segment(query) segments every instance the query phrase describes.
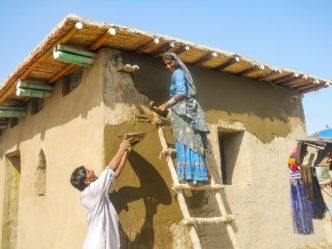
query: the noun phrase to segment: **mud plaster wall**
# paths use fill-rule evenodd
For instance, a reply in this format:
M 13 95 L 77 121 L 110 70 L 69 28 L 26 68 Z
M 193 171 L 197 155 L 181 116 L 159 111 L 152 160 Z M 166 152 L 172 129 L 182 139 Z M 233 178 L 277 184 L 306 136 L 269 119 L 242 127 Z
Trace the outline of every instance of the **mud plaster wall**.
M 289 191 L 287 159 L 295 144 L 295 139 L 304 136 L 306 132 L 304 116 L 300 96 L 294 91 L 281 87 L 274 87 L 267 84 L 195 67 L 189 67 L 195 80 L 201 104 L 211 128 L 209 139 L 214 152 L 209 155 L 207 161 L 216 177 L 221 183 L 220 156 L 217 138 L 220 130 L 225 129 L 242 130 L 243 134 L 239 160 L 234 166 L 243 168 L 247 177 L 246 184 L 234 186 L 227 186 L 223 196 L 228 211 L 236 215 L 236 220 L 232 225 L 241 248 L 294 248 L 307 245 L 315 245 L 322 241 L 326 241 L 328 232 L 325 228 L 327 220 L 314 222 L 316 234 L 311 236 L 301 236 L 293 233 L 289 207 Z M 169 99 L 170 74 L 164 70 L 161 60 L 146 56 L 109 50 L 104 50 L 103 55 L 106 60 L 104 66 L 105 133 L 104 137 L 105 163 L 109 161 L 115 152 L 120 141 L 119 135 L 130 132 L 146 132 L 145 139 L 136 146 L 123 173 L 111 191 L 110 197 L 119 213 L 121 226 L 122 242 L 124 248 L 190 248 L 186 231 L 177 223 L 182 218 L 174 198 L 174 193 L 170 188 L 171 179 L 165 161 L 158 159 L 161 148 L 155 127 L 147 122 L 143 122 L 144 118 L 151 118 L 147 106 L 150 99 L 160 104 Z M 203 248 L 230 248 L 230 242 L 223 225 L 210 225 L 199 228 Z M 187 199 L 193 215 L 210 216 L 219 215 L 215 203 L 209 194 L 189 193 Z M 140 70 L 132 74 L 120 73 L 115 70 L 126 63 L 140 65 Z M 166 135 L 172 141 L 169 127 Z
M 21 154 L 21 178 L 19 194 L 18 233 L 17 249 L 24 249 L 28 248 L 35 249 L 66 249 L 81 248 L 87 231 L 87 225 L 84 215 L 83 207 L 79 200 L 80 192 L 72 187 L 69 182 L 70 175 L 75 168 L 81 165 L 93 168 L 98 175 L 104 166 L 103 161 L 103 111 L 101 75 L 99 58 L 93 67 L 84 70 L 81 85 L 66 96 L 62 97 L 62 80 L 57 82 L 51 98 L 45 100 L 44 108 L 38 113 L 32 116 L 28 105 L 27 116 L 21 119 L 17 126 L 7 129 L 0 139 L 0 153 L 1 157 L 0 164 L 0 202 L 0 220 L 2 225 L 4 187 L 4 176 L 5 154 L 18 150 Z M 46 173 L 46 195 L 41 197 L 35 196 L 35 176 L 41 148 L 44 152 L 47 166 Z

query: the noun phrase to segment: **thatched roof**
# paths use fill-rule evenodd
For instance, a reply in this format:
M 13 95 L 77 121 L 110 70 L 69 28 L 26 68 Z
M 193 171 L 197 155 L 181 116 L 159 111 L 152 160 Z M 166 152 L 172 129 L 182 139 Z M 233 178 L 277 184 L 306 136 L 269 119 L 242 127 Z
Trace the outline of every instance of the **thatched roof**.
M 54 59 L 52 55 L 52 51 L 54 46 L 61 43 L 83 49 L 92 50 L 98 49 L 101 46 L 142 53 L 157 57 L 166 52 L 176 52 L 184 62 L 190 64 L 211 69 L 212 70 L 225 72 L 271 84 L 296 89 L 301 93 L 305 93 L 317 90 L 329 86 L 329 81 L 305 74 L 297 71 L 275 67 L 262 63 L 241 55 L 221 50 L 200 45 L 187 41 L 153 33 L 116 25 L 89 20 L 75 15 L 69 15 L 62 20 L 38 46 L 30 54 L 7 79 L 3 84 L 0 90 L 0 103 L 9 104 L 16 100 L 23 100 L 25 97 L 19 97 L 15 95 L 15 88 L 19 79 L 35 81 L 46 84 L 53 83 L 59 78 L 67 72 L 74 66 Z M 116 31 L 116 35 L 107 35 L 110 28 Z M 79 29 L 75 28 L 77 23 L 83 24 L 83 28 Z M 157 38 L 159 43 L 153 42 Z

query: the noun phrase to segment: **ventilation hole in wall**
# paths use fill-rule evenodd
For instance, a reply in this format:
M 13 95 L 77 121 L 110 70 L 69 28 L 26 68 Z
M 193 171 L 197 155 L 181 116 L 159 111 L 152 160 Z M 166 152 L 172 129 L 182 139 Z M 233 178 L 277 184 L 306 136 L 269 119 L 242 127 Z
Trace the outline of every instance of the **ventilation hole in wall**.
M 39 154 L 38 163 L 36 170 L 35 177 L 35 195 L 38 196 L 45 196 L 46 192 L 46 170 L 47 168 L 45 155 L 42 149 Z

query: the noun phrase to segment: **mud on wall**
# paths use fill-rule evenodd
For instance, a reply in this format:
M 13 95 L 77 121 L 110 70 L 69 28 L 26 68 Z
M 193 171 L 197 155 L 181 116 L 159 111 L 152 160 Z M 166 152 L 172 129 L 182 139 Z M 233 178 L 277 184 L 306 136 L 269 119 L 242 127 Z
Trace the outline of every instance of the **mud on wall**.
M 247 79 L 198 67 L 188 66 L 195 83 L 199 97 L 199 101 L 202 107 L 205 112 L 208 123 L 216 123 L 220 119 L 226 122 L 231 123 L 238 121 L 244 124 L 246 130 L 255 135 L 264 143 L 269 143 L 276 137 L 285 137 L 292 131 L 292 127 L 300 125 L 305 129 L 304 122 L 305 122 L 301 99 L 297 91 L 288 88 L 270 85 L 265 83 Z M 159 104 L 161 104 L 169 99 L 170 73 L 165 70 L 160 58 L 153 58 L 149 56 L 139 55 L 128 53 L 122 53 L 124 63 L 138 64 L 141 69 L 133 74 L 133 80 L 138 91 L 142 92 Z
M 220 157 L 216 156 L 219 152 L 218 145 L 218 127 L 227 127 L 244 131 L 242 150 L 246 151 L 246 169 L 249 185 L 244 185 L 238 188 L 231 186 L 227 188 L 224 195 L 227 210 L 237 216 L 239 220 L 233 225 L 241 244 L 247 248 L 255 248 L 268 245 L 269 239 L 262 239 L 261 234 L 266 238 L 266 233 L 277 234 L 273 242 L 275 247 L 296 248 L 296 236 L 292 236 L 289 212 L 278 215 L 278 210 L 282 210 L 288 201 L 287 168 L 283 167 L 289 151 L 293 146 L 296 138 L 304 135 L 305 129 L 303 111 L 299 95 L 291 90 L 281 87 L 274 87 L 267 84 L 194 67 L 190 67 L 198 90 L 200 103 L 205 111 L 208 122 L 214 131 L 209 141 L 214 143 L 214 153 L 213 166 L 220 168 Z M 149 101 L 153 100 L 159 105 L 169 99 L 169 90 L 171 74 L 165 70 L 160 59 L 137 54 L 104 49 L 103 54 L 104 95 L 105 115 L 104 141 L 105 165 L 116 151 L 120 142 L 119 135 L 135 132 L 146 132 L 145 138 L 136 146 L 122 175 L 111 190 L 110 197 L 119 213 L 121 228 L 121 241 L 124 248 L 190 248 L 186 231 L 180 228 L 178 222 L 182 217 L 174 197 L 174 192 L 170 189 L 171 179 L 165 160 L 158 159 L 161 148 L 155 127 L 151 122 L 151 114 L 148 108 Z M 209 194 L 187 193 L 189 206 L 193 214 L 208 216 L 220 215 Z M 229 248 L 230 243 L 225 227 L 217 225 L 206 229 L 202 227 L 199 232 L 202 237 L 203 248 L 211 248 L 222 245 Z M 117 72 L 116 69 L 128 63 L 140 65 L 140 70 L 132 74 Z M 270 211 L 263 216 L 255 210 L 267 209 Z M 312 243 L 322 240 L 323 236 L 316 236 Z M 172 135 L 168 126 L 167 135 L 171 142 Z M 275 195 L 279 200 L 271 205 Z M 310 241 L 310 238 L 302 242 L 302 245 Z M 272 222 L 263 222 L 268 217 Z M 281 242 L 281 238 L 285 238 L 287 243 Z M 266 181 L 268 175 L 272 181 Z M 268 160 L 269 164 L 262 163 Z
M 93 169 L 99 174 L 103 164 L 103 118 L 101 77 L 100 70 L 101 66 L 98 55 L 94 66 L 84 69 L 80 85 L 64 97 L 62 93 L 63 80 L 57 81 L 51 97 L 46 99 L 42 110 L 34 115 L 31 114 L 31 103 L 28 104 L 26 117 L 20 118 L 18 125 L 14 127 L 8 127 L 5 132 L 0 138 L 0 203 L 3 204 L 4 195 L 7 191 L 3 188 L 5 181 L 3 173 L 7 154 L 12 152 L 19 151 L 21 160 L 21 176 L 19 190 L 19 201 L 17 229 L 17 249 L 23 249 L 27 248 L 40 249 L 50 248 L 55 249 L 69 249 L 81 247 L 87 232 L 87 224 L 84 214 L 84 209 L 79 200 L 80 192 L 72 187 L 69 181 L 71 173 L 77 166 L 84 165 Z M 45 192 L 43 196 L 37 196 L 35 192 L 36 175 L 41 151 L 45 152 L 46 170 Z M 3 223 L 2 217 L 5 210 L 0 206 L 0 222 Z
M 116 152 L 121 141 L 119 136 L 128 133 L 145 133 L 144 139 L 135 146 L 122 173 L 110 191 L 109 196 L 119 215 L 121 243 L 122 248 L 173 248 L 174 238 L 174 231 L 182 217 L 171 188 L 171 177 L 166 162 L 164 158 L 159 159 L 161 148 L 156 126 L 152 122 L 152 115 L 148 109 L 149 100 L 145 95 L 138 92 L 135 87 L 130 74 L 118 72 L 115 70 L 123 65 L 122 59 L 119 51 L 105 49 L 102 54 L 105 62 L 103 66 L 104 74 L 104 95 L 105 115 L 104 142 L 105 164 L 109 162 Z M 169 142 L 174 143 L 169 125 L 165 130 Z

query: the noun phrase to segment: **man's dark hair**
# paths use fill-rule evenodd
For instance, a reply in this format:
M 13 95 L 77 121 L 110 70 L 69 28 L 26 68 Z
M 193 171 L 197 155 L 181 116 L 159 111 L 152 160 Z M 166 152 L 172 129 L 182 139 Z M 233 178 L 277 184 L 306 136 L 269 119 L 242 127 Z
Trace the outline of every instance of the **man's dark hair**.
M 86 178 L 86 170 L 84 166 L 79 166 L 81 167 L 76 168 L 73 172 L 71 176 L 70 181 L 73 187 L 77 188 L 79 191 L 83 191 L 87 185 L 84 182 L 84 181 Z

